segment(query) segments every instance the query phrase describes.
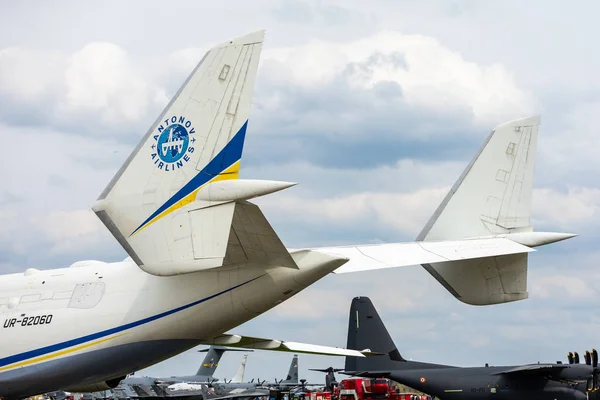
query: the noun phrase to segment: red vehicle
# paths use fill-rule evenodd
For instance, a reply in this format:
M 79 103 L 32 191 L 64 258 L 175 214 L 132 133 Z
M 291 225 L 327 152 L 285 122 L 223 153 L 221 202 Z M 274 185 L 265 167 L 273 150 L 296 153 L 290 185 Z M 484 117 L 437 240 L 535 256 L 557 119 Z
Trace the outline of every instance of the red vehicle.
M 400 393 L 397 388 L 393 386 L 390 380 L 385 378 L 353 378 L 342 380 L 339 384 L 339 400 L 376 400 L 380 399 L 391 400 L 426 400 L 431 399 L 427 396 L 423 396 L 412 393 Z
M 332 393 L 330 392 L 323 392 L 313 391 L 315 392 L 295 393 L 294 393 L 292 398 L 295 400 L 332 400 Z

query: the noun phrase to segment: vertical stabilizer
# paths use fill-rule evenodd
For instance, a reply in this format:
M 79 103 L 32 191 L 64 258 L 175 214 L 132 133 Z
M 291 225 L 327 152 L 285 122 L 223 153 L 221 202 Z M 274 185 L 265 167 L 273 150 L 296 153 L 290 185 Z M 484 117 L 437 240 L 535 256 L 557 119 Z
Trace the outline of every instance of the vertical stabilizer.
M 294 356 L 290 365 L 290 366 L 287 377 L 280 383 L 285 384 L 298 384 L 299 380 L 298 365 L 298 355 L 294 355 Z
M 93 209 L 134 261 L 144 270 L 155 275 L 172 275 L 221 266 L 226 252 L 235 203 L 227 200 L 213 201 L 218 191 L 209 191 L 219 181 L 219 189 L 235 192 L 241 187 L 223 184 L 238 177 L 242 152 L 251 105 L 254 84 L 264 35 L 262 31 L 228 41 L 209 50 L 100 196 Z M 277 189 L 260 187 L 257 193 Z
M 446 240 L 508 233 L 514 231 L 530 230 L 531 206 L 535 160 L 540 117 L 535 116 L 504 123 L 493 130 L 478 153 L 467 167 L 417 238 L 417 240 Z
M 232 378 L 231 383 L 243 383 L 245 371 L 248 355 L 244 355 L 241 363 L 234 377 Z
M 207 352 L 207 353 L 201 365 L 196 374 L 197 376 L 208 377 L 213 377 L 216 369 L 223 354 L 228 349 L 214 346 L 207 349 L 201 350 L 198 352 Z
M 448 366 L 406 360 L 402 357 L 383 322 L 370 299 L 366 297 L 355 297 L 352 301 L 350 309 L 347 345 L 348 349 L 363 350 L 367 349 L 373 352 L 387 354 L 379 356 L 357 357 L 346 357 L 345 371 L 363 372 L 372 371 L 383 371 L 387 372 L 395 370 L 426 369 L 447 368 Z
M 405 361 L 400 354 L 395 345 L 384 324 L 371 301 L 368 297 L 355 297 L 352 301 L 350 309 L 348 328 L 347 344 L 346 348 L 350 349 L 361 350 L 368 349 L 374 352 L 388 354 L 384 356 L 371 356 L 362 358 L 356 357 L 346 357 L 345 371 L 372 371 L 393 369 L 397 368 L 397 361 Z
M 462 174 L 418 236 L 417 241 L 447 240 L 528 232 L 532 231 L 531 222 L 531 202 L 536 151 L 540 116 L 535 116 L 504 123 L 494 129 L 478 153 Z M 527 264 L 528 254 L 518 254 L 433 264 L 423 264 L 424 268 L 449 291 L 460 300 L 468 304 L 484 305 L 527 299 Z

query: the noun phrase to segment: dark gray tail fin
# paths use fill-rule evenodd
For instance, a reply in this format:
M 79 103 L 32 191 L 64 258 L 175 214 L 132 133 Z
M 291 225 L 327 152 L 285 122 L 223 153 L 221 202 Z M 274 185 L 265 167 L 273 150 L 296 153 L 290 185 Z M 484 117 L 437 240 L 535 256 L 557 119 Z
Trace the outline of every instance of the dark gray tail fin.
M 446 368 L 451 367 L 445 365 L 408 361 L 403 358 L 395 345 L 377 311 L 368 297 L 357 297 L 352 300 L 350 309 L 347 344 L 348 349 L 364 350 L 368 349 L 374 352 L 386 354 L 381 356 L 355 357 L 346 357 L 345 371 L 363 372 L 370 371 L 386 371 L 412 369 L 425 369 Z
M 346 357 L 345 371 L 370 371 L 396 369 L 398 361 L 405 361 L 400 354 L 370 299 L 366 297 L 357 297 L 352 300 L 350 309 L 347 342 L 347 348 L 359 350 L 369 349 L 372 351 L 387 354 L 386 356 L 372 356 L 363 358 L 355 357 Z
M 198 351 L 201 352 L 207 352 L 207 353 L 199 369 L 196 374 L 196 376 L 208 377 L 212 377 L 224 352 L 229 351 L 248 351 L 244 349 L 235 349 L 218 346 L 212 346 L 209 348 Z
M 294 356 L 290 365 L 289 371 L 287 377 L 282 382 L 282 383 L 287 384 L 298 384 L 299 380 L 298 367 L 298 355 L 294 355 Z

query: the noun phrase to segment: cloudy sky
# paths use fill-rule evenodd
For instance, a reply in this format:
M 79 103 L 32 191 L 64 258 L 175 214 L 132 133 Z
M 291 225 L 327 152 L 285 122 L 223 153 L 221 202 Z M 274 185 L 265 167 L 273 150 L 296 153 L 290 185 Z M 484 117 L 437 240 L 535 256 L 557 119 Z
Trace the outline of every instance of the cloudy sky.
M 600 60 L 594 39 L 600 35 L 597 19 L 600 3 L 580 0 L 569 2 L 546 0 L 519 1 L 433 0 L 414 1 L 380 0 L 231 0 L 225 4 L 205 1 L 43 1 L 15 2 L 0 2 L 0 136 L 2 143 L 0 205 L 0 273 L 20 272 L 27 267 L 50 268 L 67 266 L 79 259 L 121 260 L 125 254 L 89 209 L 92 203 L 202 55 L 212 44 L 259 29 L 267 30 L 243 161 L 242 177 L 297 181 L 299 186 L 260 201 L 260 205 L 288 247 L 412 240 L 490 131 L 502 121 L 542 113 L 533 212 L 536 230 L 576 231 L 581 237 L 545 248 L 530 257 L 529 300 L 490 307 L 473 307 L 458 302 L 420 267 L 329 277 L 234 332 L 344 347 L 349 302 L 357 294 L 371 297 L 390 329 L 402 354 L 407 358 L 458 365 L 508 364 L 564 359 L 566 352 L 599 346 L 597 306 L 600 274 L 597 270 L 600 187 L 596 175 L 600 167 L 600 73 Z M 261 352 L 249 356 L 247 378 L 273 379 L 285 375 L 291 355 Z M 142 372 L 151 375 L 189 374 L 196 370 L 202 357 L 191 351 Z M 321 375 L 305 369 L 343 365 L 343 358 L 300 356 L 301 376 L 321 382 Z M 218 376 L 232 377 L 241 358 L 238 353 L 224 356 Z

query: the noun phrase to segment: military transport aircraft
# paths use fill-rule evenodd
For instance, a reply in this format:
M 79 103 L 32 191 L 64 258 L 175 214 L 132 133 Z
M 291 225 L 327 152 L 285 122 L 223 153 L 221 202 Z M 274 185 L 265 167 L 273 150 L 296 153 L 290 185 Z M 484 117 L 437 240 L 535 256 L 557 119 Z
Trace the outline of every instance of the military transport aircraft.
M 215 382 L 220 379 L 214 377 L 214 374 L 221 358 L 226 351 L 248 351 L 250 350 L 228 348 L 220 346 L 212 346 L 209 348 L 198 351 L 207 353 L 195 375 L 164 377 L 149 377 L 132 375 L 124 379 L 112 390 L 117 398 L 149 397 L 156 396 L 153 386 L 159 384 L 170 384 L 184 382 Z M 236 375 L 228 382 L 235 383 L 241 383 L 243 380 L 247 356 L 245 356 Z
M 259 380 L 260 378 L 247 383 L 241 382 L 236 383 L 228 382 L 213 382 L 205 383 L 189 381 L 171 384 L 170 386 L 160 385 L 157 389 L 162 393 L 162 397 L 175 397 L 179 399 L 192 400 L 197 398 L 214 400 L 235 399 L 244 399 L 260 397 L 268 397 L 272 388 L 290 387 L 294 387 L 300 384 L 298 377 L 298 355 L 294 355 L 292 360 L 286 377 L 279 380 L 275 379 L 274 383 Z
M 111 389 L 129 374 L 203 343 L 303 353 L 365 356 L 362 352 L 263 338 L 245 337 L 225 332 L 269 310 L 332 272 L 342 273 L 421 264 L 461 301 L 473 304 L 490 304 L 527 299 L 527 257 L 534 247 L 569 238 L 571 234 L 534 232 L 530 224 L 530 206 L 539 117 L 530 117 L 497 126 L 425 228 L 417 242 L 287 250 L 259 208 L 248 200 L 294 186 L 290 182 L 238 179 L 254 84 L 264 36 L 262 30 L 224 43 L 208 51 L 91 207 L 129 256 L 121 262 L 79 261 L 66 268 L 50 270 L 33 269 L 0 277 L 0 397 L 11 399 L 60 389 L 77 392 Z
M 569 364 L 555 363 L 532 364 L 515 366 L 490 366 L 465 368 L 419 362 L 408 361 L 401 355 L 369 298 L 365 297 L 355 297 L 351 304 L 349 319 L 347 348 L 368 348 L 372 351 L 387 354 L 360 359 L 346 356 L 345 374 L 356 376 L 386 377 L 395 381 L 444 400 L 449 399 L 549 400 L 584 399 L 600 399 L 598 388 L 598 353 L 594 350 L 585 354 L 586 364 L 579 364 L 579 357 L 569 357 Z

